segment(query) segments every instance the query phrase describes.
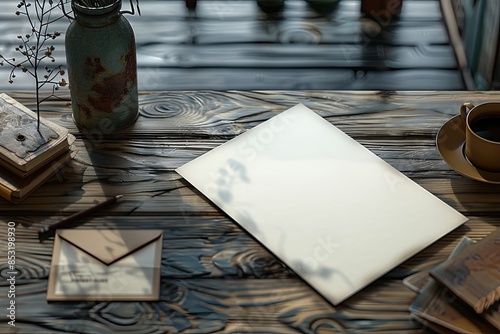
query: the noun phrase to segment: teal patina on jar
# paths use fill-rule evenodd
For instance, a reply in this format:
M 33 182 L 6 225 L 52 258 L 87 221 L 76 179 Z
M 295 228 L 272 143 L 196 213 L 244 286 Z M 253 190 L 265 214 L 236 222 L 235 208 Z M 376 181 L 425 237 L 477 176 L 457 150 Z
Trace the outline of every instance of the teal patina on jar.
M 75 122 L 82 131 L 96 132 L 101 135 L 118 131 L 127 127 L 134 123 L 138 116 L 138 100 L 136 50 L 134 33 L 132 27 L 120 11 L 122 0 L 118 0 L 109 5 L 101 7 L 85 7 L 73 1 L 72 6 L 75 18 L 66 31 L 65 43 L 73 116 Z

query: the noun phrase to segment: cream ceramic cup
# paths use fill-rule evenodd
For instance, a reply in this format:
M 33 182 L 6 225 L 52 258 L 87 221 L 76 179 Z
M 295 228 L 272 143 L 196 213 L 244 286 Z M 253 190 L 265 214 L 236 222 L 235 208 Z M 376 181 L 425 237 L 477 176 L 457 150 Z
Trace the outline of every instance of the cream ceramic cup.
M 465 149 L 465 154 L 470 163 L 480 169 L 490 172 L 500 172 L 500 103 L 485 103 L 475 106 L 471 103 L 464 103 L 460 109 L 460 113 L 465 125 L 466 140 Z

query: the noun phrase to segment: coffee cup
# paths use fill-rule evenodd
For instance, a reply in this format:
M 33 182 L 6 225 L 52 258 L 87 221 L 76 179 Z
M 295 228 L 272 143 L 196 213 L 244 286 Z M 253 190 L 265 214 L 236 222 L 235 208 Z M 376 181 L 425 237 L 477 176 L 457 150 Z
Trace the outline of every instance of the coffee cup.
M 500 172 L 500 103 L 495 103 L 492 102 L 480 104 L 475 106 L 471 103 L 465 103 L 460 107 L 460 112 L 465 128 L 465 155 L 471 164 L 480 169 L 490 172 Z

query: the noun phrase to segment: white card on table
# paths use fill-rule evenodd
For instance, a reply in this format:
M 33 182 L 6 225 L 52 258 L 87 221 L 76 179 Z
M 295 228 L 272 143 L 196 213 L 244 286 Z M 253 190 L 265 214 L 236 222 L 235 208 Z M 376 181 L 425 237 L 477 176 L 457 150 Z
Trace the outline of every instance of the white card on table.
M 177 172 L 257 239 L 334 305 L 339 303 L 466 221 L 465 217 L 411 180 L 324 119 L 300 103 L 177 169 Z

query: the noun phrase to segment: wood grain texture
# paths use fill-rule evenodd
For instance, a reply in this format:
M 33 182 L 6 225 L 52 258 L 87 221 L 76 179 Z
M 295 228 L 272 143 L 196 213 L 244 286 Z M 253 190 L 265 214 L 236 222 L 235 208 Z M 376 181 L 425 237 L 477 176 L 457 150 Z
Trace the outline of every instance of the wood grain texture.
M 461 90 L 465 88 L 461 73 L 448 36 L 438 0 L 405 0 L 400 17 L 391 21 L 370 21 L 360 15 L 360 2 L 355 0 L 341 0 L 336 10 L 329 14 L 315 12 L 302 0 L 287 0 L 282 18 L 278 20 L 267 19 L 254 1 L 222 0 L 200 0 L 194 16 L 188 13 L 182 0 L 163 1 L 143 0 L 141 4 L 142 16 L 127 16 L 135 32 L 137 48 L 139 90 L 186 90 L 212 89 L 217 90 L 237 89 L 242 90 L 267 89 L 295 90 L 312 89 L 415 90 Z M 12 57 L 17 41 L 16 35 L 25 33 L 24 21 L 14 14 L 17 2 L 0 0 L 0 54 Z M 55 64 L 65 66 L 64 36 L 69 20 L 61 20 L 50 26 L 63 34 L 53 41 Z M 32 77 L 20 74 L 16 77 L 14 86 L 7 84 L 9 67 L 0 67 L 0 89 L 32 89 Z
M 441 159 L 435 148 L 435 135 L 445 121 L 457 114 L 462 103 L 468 101 L 475 103 L 500 100 L 500 95 L 493 92 L 291 91 L 142 91 L 140 97 L 140 117 L 133 127 L 118 134 L 94 133 L 91 137 L 80 134 L 72 121 L 68 96 L 43 104 L 43 116 L 68 128 L 77 137 L 78 155 L 68 166 L 18 206 L 0 200 L 0 226 L 6 229 L 9 221 L 16 222 L 16 267 L 20 273 L 16 279 L 16 298 L 17 314 L 15 331 L 4 322 L 0 324 L 0 332 L 7 333 L 289 333 L 432 333 L 426 327 L 412 320 L 407 308 L 416 295 L 402 284 L 402 279 L 411 274 L 431 268 L 445 259 L 464 235 L 479 241 L 500 225 L 500 187 L 466 179 L 449 168 Z M 337 307 L 333 307 L 260 244 L 174 172 L 176 168 L 292 106 L 302 102 L 429 191 L 466 215 L 469 221 L 419 253 Z M 164 233 L 162 264 L 161 301 L 153 303 L 46 303 L 45 299 L 53 241 L 38 242 L 36 233 L 38 229 L 117 193 L 126 195 L 121 202 L 77 223 L 74 228 L 86 229 L 112 227 L 162 229 Z M 4 306 L 8 289 L 6 262 L 0 263 L 0 302 Z M 8 92 L 29 107 L 34 108 L 33 93 Z M 7 241 L 4 233 L 0 240 L 0 254 L 6 254 Z

